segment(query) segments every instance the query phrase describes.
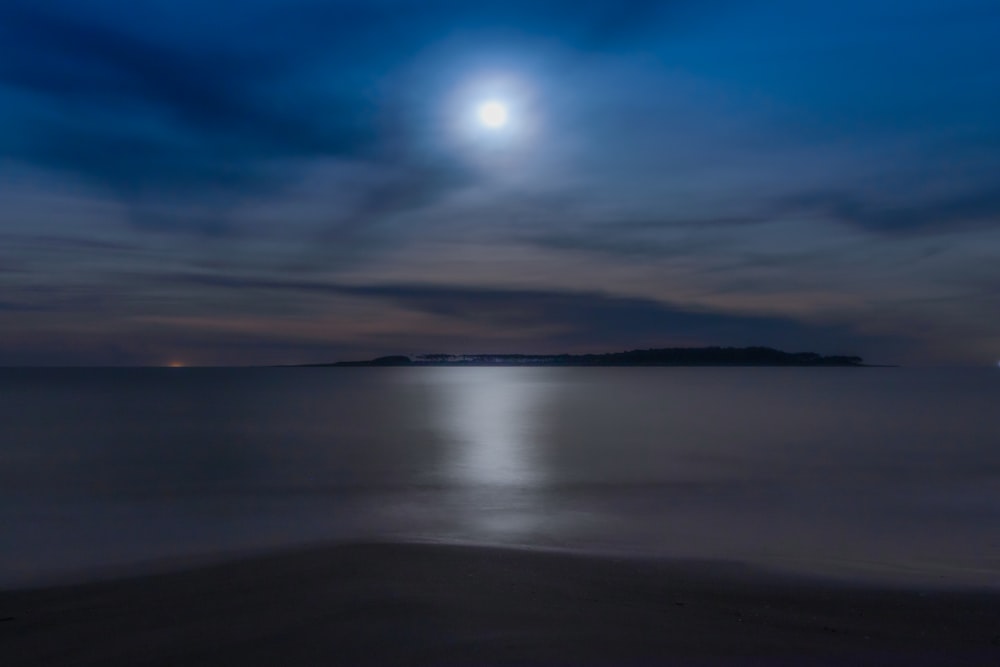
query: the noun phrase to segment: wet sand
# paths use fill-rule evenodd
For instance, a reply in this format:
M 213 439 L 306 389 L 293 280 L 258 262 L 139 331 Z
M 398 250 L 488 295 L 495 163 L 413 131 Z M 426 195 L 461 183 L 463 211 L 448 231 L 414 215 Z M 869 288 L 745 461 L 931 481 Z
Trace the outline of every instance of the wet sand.
M 1000 593 L 887 587 L 785 577 L 734 564 L 698 562 L 657 562 L 479 547 L 382 543 L 308 549 L 172 573 L 36 590 L 0 592 L 0 666 L 94 665 L 279 666 L 320 665 L 749 665 L 1000 666 Z

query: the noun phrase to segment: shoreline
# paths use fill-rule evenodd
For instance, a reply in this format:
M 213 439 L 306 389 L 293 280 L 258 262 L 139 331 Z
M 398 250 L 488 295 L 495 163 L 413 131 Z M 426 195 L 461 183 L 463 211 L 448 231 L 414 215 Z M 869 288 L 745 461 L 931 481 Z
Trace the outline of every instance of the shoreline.
M 369 542 L 285 550 L 279 553 L 246 556 L 169 572 L 47 588 L 0 591 L 0 662 L 8 667 L 55 664 L 94 665 L 313 665 L 632 665 L 678 664 L 685 665 L 1000 665 L 1000 591 L 949 590 L 919 586 L 879 585 L 773 572 L 745 564 L 688 560 L 657 561 L 546 550 L 409 542 Z
M 107 584 L 123 580 L 175 575 L 250 561 L 257 561 L 314 552 L 333 551 L 360 546 L 408 547 L 439 547 L 445 549 L 493 550 L 511 553 L 631 563 L 646 567 L 692 564 L 721 571 L 750 570 L 772 579 L 857 588 L 937 592 L 1000 594 L 1000 570 L 926 562 L 898 562 L 829 557 L 818 559 L 812 556 L 731 554 L 723 556 L 691 552 L 664 552 L 590 545 L 535 544 L 450 538 L 403 536 L 365 536 L 351 539 L 292 541 L 274 544 L 248 545 L 216 550 L 193 550 L 187 553 L 60 568 L 29 573 L 12 571 L 0 578 L 0 594 Z

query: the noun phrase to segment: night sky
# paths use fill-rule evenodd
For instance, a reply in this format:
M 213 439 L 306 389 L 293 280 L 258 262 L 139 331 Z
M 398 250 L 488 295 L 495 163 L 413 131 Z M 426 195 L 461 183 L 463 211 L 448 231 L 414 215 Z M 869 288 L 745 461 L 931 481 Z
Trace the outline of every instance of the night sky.
M 993 365 L 1000 359 L 1000 4 L 992 0 L 689 1 L 295 0 L 3 0 L 0 4 L 0 365 L 300 363 L 435 352 L 593 352 L 686 345 L 766 345 L 794 351 L 860 355 L 875 363 Z

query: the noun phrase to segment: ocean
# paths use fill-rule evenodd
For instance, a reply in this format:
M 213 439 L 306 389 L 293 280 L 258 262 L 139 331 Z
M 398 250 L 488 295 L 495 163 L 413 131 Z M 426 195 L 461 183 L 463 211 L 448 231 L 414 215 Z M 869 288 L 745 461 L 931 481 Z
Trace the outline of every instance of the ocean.
M 440 542 L 608 553 L 626 557 L 741 561 L 784 571 L 867 579 L 1000 587 L 1000 373 L 997 369 L 424 367 L 420 368 L 94 369 L 0 369 L 0 587 L 20 587 L 114 575 L 300 545 L 363 541 Z

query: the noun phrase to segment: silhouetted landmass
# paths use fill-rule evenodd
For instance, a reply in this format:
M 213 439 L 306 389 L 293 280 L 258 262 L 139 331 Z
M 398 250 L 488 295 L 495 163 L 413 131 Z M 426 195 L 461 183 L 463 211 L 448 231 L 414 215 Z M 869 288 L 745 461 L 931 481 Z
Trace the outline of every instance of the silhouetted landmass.
M 599 354 L 522 355 L 518 354 L 433 354 L 411 357 L 400 355 L 382 357 L 371 360 L 307 365 L 317 367 L 428 366 L 856 366 L 866 366 L 860 356 L 825 356 L 810 352 L 790 353 L 766 347 L 733 348 L 729 347 L 704 347 L 700 348 L 662 348 Z

